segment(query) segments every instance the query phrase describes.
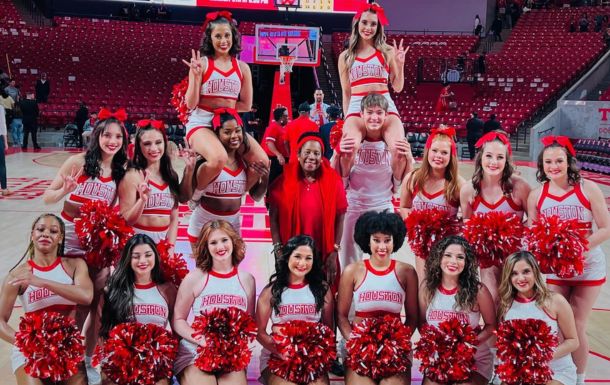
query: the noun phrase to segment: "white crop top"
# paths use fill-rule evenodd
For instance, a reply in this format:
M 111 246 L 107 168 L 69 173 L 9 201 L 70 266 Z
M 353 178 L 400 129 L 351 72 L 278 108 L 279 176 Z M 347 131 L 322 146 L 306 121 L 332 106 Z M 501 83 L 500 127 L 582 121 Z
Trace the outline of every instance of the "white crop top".
M 142 215 L 160 215 L 169 216 L 175 206 L 175 199 L 168 184 L 159 185 L 154 182 L 149 180 L 150 193 L 143 210 Z
M 355 315 L 358 317 L 373 317 L 382 316 L 386 314 L 391 314 L 399 316 L 404 304 L 406 293 L 396 274 L 396 261 L 392 260 L 388 268 L 383 271 L 378 271 L 374 269 L 367 258 L 364 262 L 366 269 L 365 277 L 361 283 L 354 292 L 354 299 Z
M 414 210 L 437 209 L 449 212 L 451 216 L 456 216 L 458 212 L 458 207 L 447 202 L 443 189 L 439 190 L 439 191 L 432 194 L 427 193 L 423 188 L 421 192 L 416 185 L 413 190 L 412 207 L 413 211 Z
M 321 312 L 316 310 L 316 304 L 314 296 L 310 289 L 308 284 L 305 283 L 300 285 L 289 285 L 284 291 L 281 296 L 281 302 L 279 306 L 279 314 L 273 309 L 271 316 L 271 320 L 274 325 L 279 325 L 291 321 L 300 320 L 310 322 L 319 322 L 321 318 Z
M 468 324 L 474 328 L 479 327 L 480 315 L 479 311 L 464 310 L 455 308 L 456 304 L 455 297 L 458 288 L 457 287 L 451 290 L 440 287 L 436 292 L 426 311 L 426 319 L 427 323 L 433 326 L 438 326 L 441 322 L 453 319 L 457 319 L 462 322 Z
M 368 84 L 380 84 L 387 85 L 389 77 L 389 67 L 386 63 L 381 51 L 376 50 L 371 56 L 364 58 L 356 57 L 350 69 L 349 76 L 351 87 Z
M 207 62 L 207 68 L 202 78 L 202 84 L 200 92 L 202 98 L 223 98 L 227 99 L 238 100 L 241 89 L 242 81 L 243 77 L 237 59 L 232 58 L 232 67 L 228 72 L 224 72 L 217 68 L 214 63 L 214 59 L 208 57 Z
M 136 322 L 146 324 L 153 324 L 166 328 L 169 318 L 169 307 L 167 302 L 160 292 L 156 284 L 154 282 L 147 285 L 141 285 L 135 284 L 134 292 L 132 313 Z
M 243 164 L 237 170 L 233 171 L 225 167 L 217 177 L 211 182 L 208 185 L 203 192 L 203 196 L 219 199 L 240 199 L 246 192 L 247 178 L 247 174 Z
M 66 200 L 78 206 L 90 201 L 100 200 L 112 205 L 116 197 L 117 189 L 115 181 L 110 177 L 103 177 L 93 178 L 82 174 L 77 181 L 77 187 L 72 193 L 67 196 Z
M 593 221 L 593 215 L 590 202 L 584 194 L 580 184 L 576 184 L 572 190 L 560 197 L 555 196 L 549 193 L 549 184 L 548 182 L 543 185 L 542 192 L 537 205 L 538 214 L 549 216 L 555 215 L 565 220 L 570 219 L 576 219 L 590 227 Z
M 19 299 L 26 313 L 36 312 L 41 310 L 52 311 L 70 311 L 76 308 L 76 303 L 58 295 L 46 288 L 42 288 L 30 285 L 26 289 L 23 294 L 19 295 Z M 27 262 L 32 268 L 32 272 L 34 276 L 63 284 L 74 285 L 73 277 L 66 272 L 59 256 L 52 265 L 46 267 L 38 266 L 31 260 Z
M 218 308 L 236 307 L 244 311 L 248 310 L 248 301 L 246 292 L 239 278 L 237 267 L 234 267 L 231 272 L 224 274 L 219 273 L 212 270 L 208 271 L 206 282 L 200 294 L 195 299 L 192 306 L 193 314 L 196 316 L 203 312 L 209 311 Z

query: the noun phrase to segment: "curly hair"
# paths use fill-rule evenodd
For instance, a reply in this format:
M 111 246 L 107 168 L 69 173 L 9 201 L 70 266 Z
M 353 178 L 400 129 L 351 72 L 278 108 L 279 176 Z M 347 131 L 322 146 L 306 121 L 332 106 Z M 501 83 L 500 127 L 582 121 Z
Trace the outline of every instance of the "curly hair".
M 126 135 L 126 130 L 122 122 L 114 118 L 109 118 L 104 120 L 99 120 L 96 124 L 92 132 L 90 144 L 85 154 L 84 172 L 88 177 L 97 178 L 100 176 L 101 169 L 102 151 L 99 144 L 99 139 L 106 131 L 111 124 L 117 124 L 121 129 L 123 139 L 121 147 L 118 152 L 114 154 L 111 164 L 112 172 L 112 179 L 117 183 L 121 181 L 126 172 L 125 168 L 128 160 L 127 153 L 127 145 L 128 139 Z
M 241 44 L 241 36 L 235 23 L 223 17 L 220 17 L 215 20 L 209 22 L 202 37 L 200 48 L 200 52 L 202 56 L 213 57 L 215 53 L 215 50 L 212 41 L 212 32 L 215 27 L 221 24 L 226 24 L 230 26 L 232 37 L 232 43 L 228 53 L 231 57 L 235 57 L 242 51 Z
M 276 313 L 280 312 L 279 308 L 282 294 L 287 288 L 289 283 L 290 272 L 288 264 L 290 258 L 295 250 L 301 246 L 307 246 L 312 250 L 313 256 L 313 262 L 311 270 L 306 274 L 305 279 L 315 299 L 317 311 L 321 311 L 325 303 L 324 299 L 329 287 L 322 268 L 323 264 L 319 253 L 315 246 L 314 240 L 310 236 L 304 235 L 296 235 L 288 240 L 288 242 L 283 246 L 281 256 L 278 260 L 276 266 L 277 271 L 270 277 L 269 284 L 272 293 L 271 304 Z
M 107 338 L 111 329 L 118 324 L 131 321 L 133 317 L 133 303 L 135 279 L 135 274 L 131 266 L 132 252 L 135 246 L 146 244 L 151 248 L 154 254 L 155 264 L 151 272 L 151 279 L 156 284 L 161 284 L 165 282 L 161 271 L 159 254 L 154 241 L 147 234 L 137 234 L 129 239 L 123 250 L 122 255 L 114 271 L 107 281 L 107 289 L 104 295 L 104 303 L 101 318 L 101 323 L 100 336 Z
M 552 148 L 559 148 L 563 149 L 567 157 L 568 168 L 567 169 L 568 183 L 573 186 L 580 182 L 581 180 L 580 170 L 578 166 L 576 157 L 572 156 L 568 150 L 564 147 L 556 142 L 544 148 L 539 154 L 537 160 L 537 166 L 536 177 L 537 181 L 541 183 L 548 182 L 549 180 L 544 171 L 544 153 L 547 149 Z
M 370 211 L 366 212 L 359 217 L 355 225 L 354 238 L 355 241 L 364 253 L 371 255 L 370 238 L 372 234 L 379 233 L 390 235 L 393 241 L 393 252 L 396 252 L 401 247 L 404 242 L 406 232 L 406 228 L 404 222 L 398 214 L 385 210 L 381 212 Z
M 501 275 L 501 279 L 498 290 L 499 299 L 499 303 L 497 315 L 498 320 L 502 321 L 510 308 L 514 299 L 517 295 L 517 291 L 512 284 L 512 275 L 515 264 L 520 261 L 525 261 L 531 267 L 534 277 L 534 295 L 536 299 L 536 304 L 541 308 L 545 308 L 551 298 L 551 293 L 546 285 L 538 264 L 533 254 L 527 251 L 519 251 L 508 256 L 504 264 Z
M 505 146 L 503 142 L 496 138 L 496 139 L 486 142 L 476 154 L 474 162 L 475 168 L 472 179 L 472 184 L 475 191 L 475 196 L 478 196 L 481 192 L 481 185 L 483 178 L 483 174 L 482 159 L 485 147 L 490 143 L 496 142 Z M 503 193 L 506 196 L 510 195 L 513 190 L 512 176 L 514 172 L 514 166 L 511 157 L 508 152 L 508 148 L 506 148 L 506 161 L 504 169 L 502 173 L 500 182 Z
M 465 264 L 464 269 L 460 274 L 458 278 L 458 290 L 455 297 L 456 305 L 456 309 L 469 310 L 475 310 L 477 307 L 477 297 L 481 284 L 478 271 L 478 263 L 475 255 L 470 245 L 466 239 L 460 236 L 453 235 L 442 239 L 434 244 L 430 254 L 425 263 L 425 274 L 424 285 L 426 292 L 426 296 L 428 303 L 432 302 L 437 290 L 441 286 L 442 278 L 441 261 L 446 249 L 451 245 L 458 245 L 463 248 L 465 256 Z
M 224 220 L 212 220 L 203 226 L 195 246 L 195 254 L 196 259 L 195 263 L 197 267 L 206 272 L 211 270 L 213 265 L 212 255 L 209 251 L 208 243 L 211 233 L 215 230 L 220 230 L 226 233 L 232 241 L 233 248 L 232 257 L 232 266 L 238 266 L 245 256 L 245 243 L 236 230 L 232 227 L 230 223 Z

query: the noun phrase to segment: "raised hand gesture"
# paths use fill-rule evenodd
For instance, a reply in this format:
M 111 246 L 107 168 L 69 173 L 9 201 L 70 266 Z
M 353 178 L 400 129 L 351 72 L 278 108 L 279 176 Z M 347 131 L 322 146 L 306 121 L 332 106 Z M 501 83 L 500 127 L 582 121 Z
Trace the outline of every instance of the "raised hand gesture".
M 410 46 L 404 47 L 403 43 L 403 39 L 401 39 L 399 44 L 397 46 L 397 44 L 396 40 L 393 40 L 393 44 L 392 49 L 398 65 L 403 66 L 404 66 L 406 55 L 409 50 Z
M 137 186 L 137 190 L 139 197 L 142 201 L 146 203 L 148 199 L 151 190 L 148 183 L 149 179 L 148 175 L 145 175 L 143 182 L 138 184 Z
M 62 190 L 64 195 L 68 194 L 74 191 L 78 184 L 78 180 L 84 171 L 83 167 L 79 168 L 75 165 L 74 165 L 69 175 L 61 175 L 62 181 Z
M 192 53 L 190 61 L 182 60 L 183 63 L 188 66 L 190 70 L 188 74 L 197 78 L 201 78 L 203 71 L 203 66 L 204 62 L 202 58 L 199 50 L 192 49 Z
M 196 162 L 196 158 L 197 156 L 196 152 L 189 148 L 188 144 L 188 142 L 184 148 L 182 145 L 179 145 L 179 158 L 183 160 L 185 164 L 185 168 L 188 170 L 193 170 L 195 166 Z

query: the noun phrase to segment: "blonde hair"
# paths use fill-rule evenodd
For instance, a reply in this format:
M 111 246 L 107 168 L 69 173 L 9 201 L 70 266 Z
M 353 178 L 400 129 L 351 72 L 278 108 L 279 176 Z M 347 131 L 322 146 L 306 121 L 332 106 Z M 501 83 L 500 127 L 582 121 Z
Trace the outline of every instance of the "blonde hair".
M 499 295 L 498 320 L 502 321 L 504 317 L 510 308 L 517 294 L 517 290 L 514 287 L 511 280 L 513 270 L 516 263 L 520 261 L 525 261 L 531 267 L 534 277 L 534 287 L 533 287 L 536 304 L 541 308 L 546 308 L 551 299 L 551 293 L 544 282 L 543 277 L 538 264 L 534 256 L 529 251 L 520 251 L 510 255 L 505 261 L 501 276 L 501 279 L 498 291 Z
M 445 169 L 445 175 L 444 175 L 446 182 L 444 189 L 444 196 L 447 203 L 454 203 L 459 202 L 459 183 L 458 160 L 452 150 L 449 163 Z M 421 167 L 414 171 L 409 181 L 408 185 L 412 194 L 416 186 L 420 192 L 424 189 L 424 184 L 429 177 L 432 171 L 429 161 L 429 148 L 425 148 Z M 450 143 L 454 140 L 446 134 L 438 133 L 432 141 L 433 143 L 440 140 L 448 141 Z
M 245 243 L 229 222 L 222 220 L 213 220 L 204 225 L 201 231 L 195 248 L 196 264 L 197 267 L 206 272 L 211 270 L 213 264 L 212 257 L 209 251 L 208 243 L 211 233 L 215 230 L 220 230 L 226 233 L 231 240 L 233 245 L 232 260 L 232 266 L 238 266 L 245 256 Z

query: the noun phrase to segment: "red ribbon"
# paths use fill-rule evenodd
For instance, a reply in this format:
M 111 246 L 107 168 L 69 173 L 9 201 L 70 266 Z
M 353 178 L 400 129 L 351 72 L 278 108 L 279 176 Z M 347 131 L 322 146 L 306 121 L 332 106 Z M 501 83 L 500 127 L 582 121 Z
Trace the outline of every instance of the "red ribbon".
M 389 25 L 384 9 L 379 5 L 375 3 L 370 4 L 363 4 L 358 12 L 354 15 L 354 20 L 359 20 L 364 12 L 371 12 L 377 14 L 378 20 L 381 25 L 385 26 Z
M 565 136 L 550 136 L 542 137 L 541 142 L 545 148 L 555 143 L 556 143 L 565 148 L 572 156 L 576 156 L 576 152 L 569 138 Z
M 243 127 L 243 123 L 241 118 L 236 110 L 231 108 L 218 108 L 213 111 L 214 112 L 214 116 L 212 121 L 212 125 L 214 130 L 218 130 L 221 126 L 221 124 L 220 119 L 222 114 L 228 114 L 234 117 L 239 126 Z
M 125 109 L 124 108 L 120 108 L 114 112 L 112 112 L 106 108 L 102 108 L 98 114 L 98 119 L 101 120 L 105 120 L 110 118 L 114 118 L 120 121 L 120 122 L 124 122 L 127 118 L 127 114 Z
M 428 149 L 430 148 L 433 140 L 436 136 L 440 134 L 448 136 L 450 138 L 452 155 L 457 156 L 457 150 L 456 145 L 453 138 L 456 134 L 456 131 L 454 127 L 438 127 L 440 128 L 435 128 L 431 130 L 431 134 L 429 135 L 424 148 Z
M 136 126 L 139 128 L 144 128 L 150 125 L 152 127 L 163 132 L 165 131 L 165 123 L 161 120 L 142 119 L 137 122 Z
M 216 12 L 210 12 L 206 14 L 206 17 L 202 27 L 204 31 L 207 29 L 208 24 L 212 21 L 214 21 L 222 17 L 226 19 L 230 22 L 233 22 L 232 13 L 228 11 L 218 11 Z
M 509 139 L 504 134 L 497 132 L 491 131 L 493 132 L 489 132 L 482 137 L 475 143 L 475 147 L 478 149 L 488 142 L 495 140 L 500 140 L 503 144 L 507 146 L 509 156 L 513 155 L 512 154 L 512 148 Z

